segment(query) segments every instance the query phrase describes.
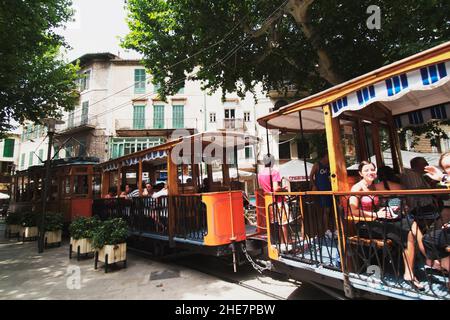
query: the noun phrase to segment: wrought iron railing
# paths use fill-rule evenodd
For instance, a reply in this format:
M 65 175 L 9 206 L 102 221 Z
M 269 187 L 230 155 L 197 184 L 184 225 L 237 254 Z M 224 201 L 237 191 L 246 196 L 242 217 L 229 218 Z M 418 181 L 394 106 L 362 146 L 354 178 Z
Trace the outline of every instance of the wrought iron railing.
M 435 264 L 434 269 L 427 266 L 433 259 L 442 258 L 450 259 L 448 250 L 449 238 L 446 247 L 432 242 L 441 233 L 442 227 L 449 220 L 448 209 L 443 210 L 442 203 L 449 195 L 449 190 L 403 190 L 398 191 L 356 192 L 334 192 L 276 193 L 265 198 L 270 200 L 267 206 L 270 224 L 271 245 L 277 249 L 281 257 L 309 264 L 314 267 L 333 269 L 347 275 L 351 284 L 360 289 L 384 293 L 389 296 L 398 297 L 450 299 L 448 270 L 441 269 Z
M 176 237 L 193 240 L 202 241 L 207 232 L 206 213 L 206 208 L 201 200 L 201 196 L 193 195 L 185 196 L 174 196 L 154 198 L 148 197 L 97 199 L 93 200 L 93 215 L 97 215 L 102 220 L 119 217 L 126 221 L 130 231 L 140 233 L 150 233 L 171 237 Z M 173 228 L 169 227 L 172 223 Z
M 207 218 L 206 207 L 202 200 L 201 195 L 181 195 L 179 196 L 174 196 L 170 197 L 170 202 L 172 200 L 174 225 L 174 234 L 176 237 L 194 240 L 202 240 L 207 234 Z

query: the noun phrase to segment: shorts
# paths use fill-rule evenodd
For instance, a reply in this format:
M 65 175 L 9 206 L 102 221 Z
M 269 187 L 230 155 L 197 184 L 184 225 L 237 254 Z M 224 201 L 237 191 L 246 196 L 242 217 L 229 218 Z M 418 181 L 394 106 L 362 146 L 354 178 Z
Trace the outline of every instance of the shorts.
M 442 229 L 432 230 L 425 234 L 423 238 L 423 242 L 427 258 L 434 260 L 444 258 L 450 255 L 450 253 L 446 252 L 446 247 L 450 245 L 450 228 Z
M 404 249 L 407 247 L 407 241 L 408 235 L 411 230 L 411 226 L 414 221 L 410 218 L 404 218 L 397 220 L 381 220 L 362 222 L 357 222 L 356 227 L 358 236 L 366 238 L 375 239 L 389 239 Z

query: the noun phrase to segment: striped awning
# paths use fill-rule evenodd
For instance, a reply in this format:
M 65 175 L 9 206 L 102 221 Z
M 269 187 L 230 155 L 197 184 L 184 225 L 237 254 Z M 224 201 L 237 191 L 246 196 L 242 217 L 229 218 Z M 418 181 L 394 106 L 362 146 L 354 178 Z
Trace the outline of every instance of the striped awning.
M 117 170 L 119 167 L 119 163 L 120 163 L 122 167 L 132 166 L 138 164 L 140 160 L 145 161 L 149 161 L 163 158 L 167 156 L 167 152 L 164 150 L 160 150 L 162 151 L 154 151 L 146 153 L 143 155 L 136 157 L 129 158 L 125 159 L 120 162 L 111 162 L 105 165 L 103 169 L 105 171 L 110 171 Z
M 408 72 L 400 74 L 353 92 L 336 100 L 331 103 L 333 115 L 334 118 L 346 111 L 356 111 L 364 108 L 374 102 L 386 102 L 395 101 L 404 97 L 409 99 L 409 104 L 420 103 L 425 104 L 417 107 L 424 107 L 428 98 L 430 101 L 429 105 L 436 102 L 432 95 L 437 93 L 428 93 L 429 89 L 434 89 L 448 84 L 450 79 L 450 61 L 445 61 Z M 392 107 L 393 114 L 399 113 L 393 108 Z M 416 94 L 420 95 L 420 98 Z

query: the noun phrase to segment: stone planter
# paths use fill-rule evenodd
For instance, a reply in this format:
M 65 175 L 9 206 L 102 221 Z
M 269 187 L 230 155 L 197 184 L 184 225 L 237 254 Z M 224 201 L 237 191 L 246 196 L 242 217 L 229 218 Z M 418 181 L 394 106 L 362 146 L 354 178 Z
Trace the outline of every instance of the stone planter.
M 82 239 L 75 239 L 71 238 L 70 241 L 70 247 L 69 256 L 70 260 L 72 257 L 72 253 L 75 252 L 77 253 L 77 260 L 81 259 L 80 258 L 80 255 L 89 255 L 87 254 L 92 253 L 96 250 L 92 247 L 91 239 L 84 238 Z
M 58 244 L 59 247 L 61 245 L 62 237 L 62 232 L 61 230 L 57 230 L 55 231 L 46 231 L 44 236 L 44 240 L 45 246 L 52 244 Z
M 126 255 L 126 243 L 121 243 L 114 245 L 107 245 L 95 251 L 95 270 L 97 267 L 98 261 L 103 262 L 105 266 L 105 273 L 109 272 L 108 271 L 108 265 L 118 262 L 123 261 L 123 265 L 126 269 L 126 262 L 127 264 Z
M 12 235 L 19 236 L 20 236 L 22 228 L 22 226 L 20 225 L 7 225 L 5 231 L 5 237 L 11 238 Z
M 20 234 L 22 235 L 22 239 L 23 241 L 30 240 L 37 240 L 38 234 L 38 227 L 36 226 L 32 226 L 34 227 L 21 227 L 21 231 Z

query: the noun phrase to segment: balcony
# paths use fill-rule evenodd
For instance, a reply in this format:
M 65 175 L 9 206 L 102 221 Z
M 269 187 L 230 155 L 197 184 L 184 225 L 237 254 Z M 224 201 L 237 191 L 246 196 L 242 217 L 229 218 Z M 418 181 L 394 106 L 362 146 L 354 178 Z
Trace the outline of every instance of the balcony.
M 162 119 L 115 119 L 115 130 L 119 136 L 131 136 L 142 135 L 144 130 L 146 131 L 145 135 L 165 135 L 169 132 L 178 129 L 182 129 L 187 130 L 193 133 L 198 131 L 200 124 L 197 118 L 166 118 Z
M 245 123 L 244 119 L 223 119 L 223 121 L 221 125 L 220 126 L 220 121 L 219 124 L 218 128 L 219 130 L 230 131 L 244 131 L 247 129 Z
M 71 134 L 77 132 L 82 132 L 80 131 L 95 129 L 98 124 L 98 121 L 96 117 L 88 118 L 90 117 L 82 116 L 81 115 L 77 117 L 71 117 L 64 119 L 65 123 L 61 125 L 58 125 L 56 129 L 58 134 Z

